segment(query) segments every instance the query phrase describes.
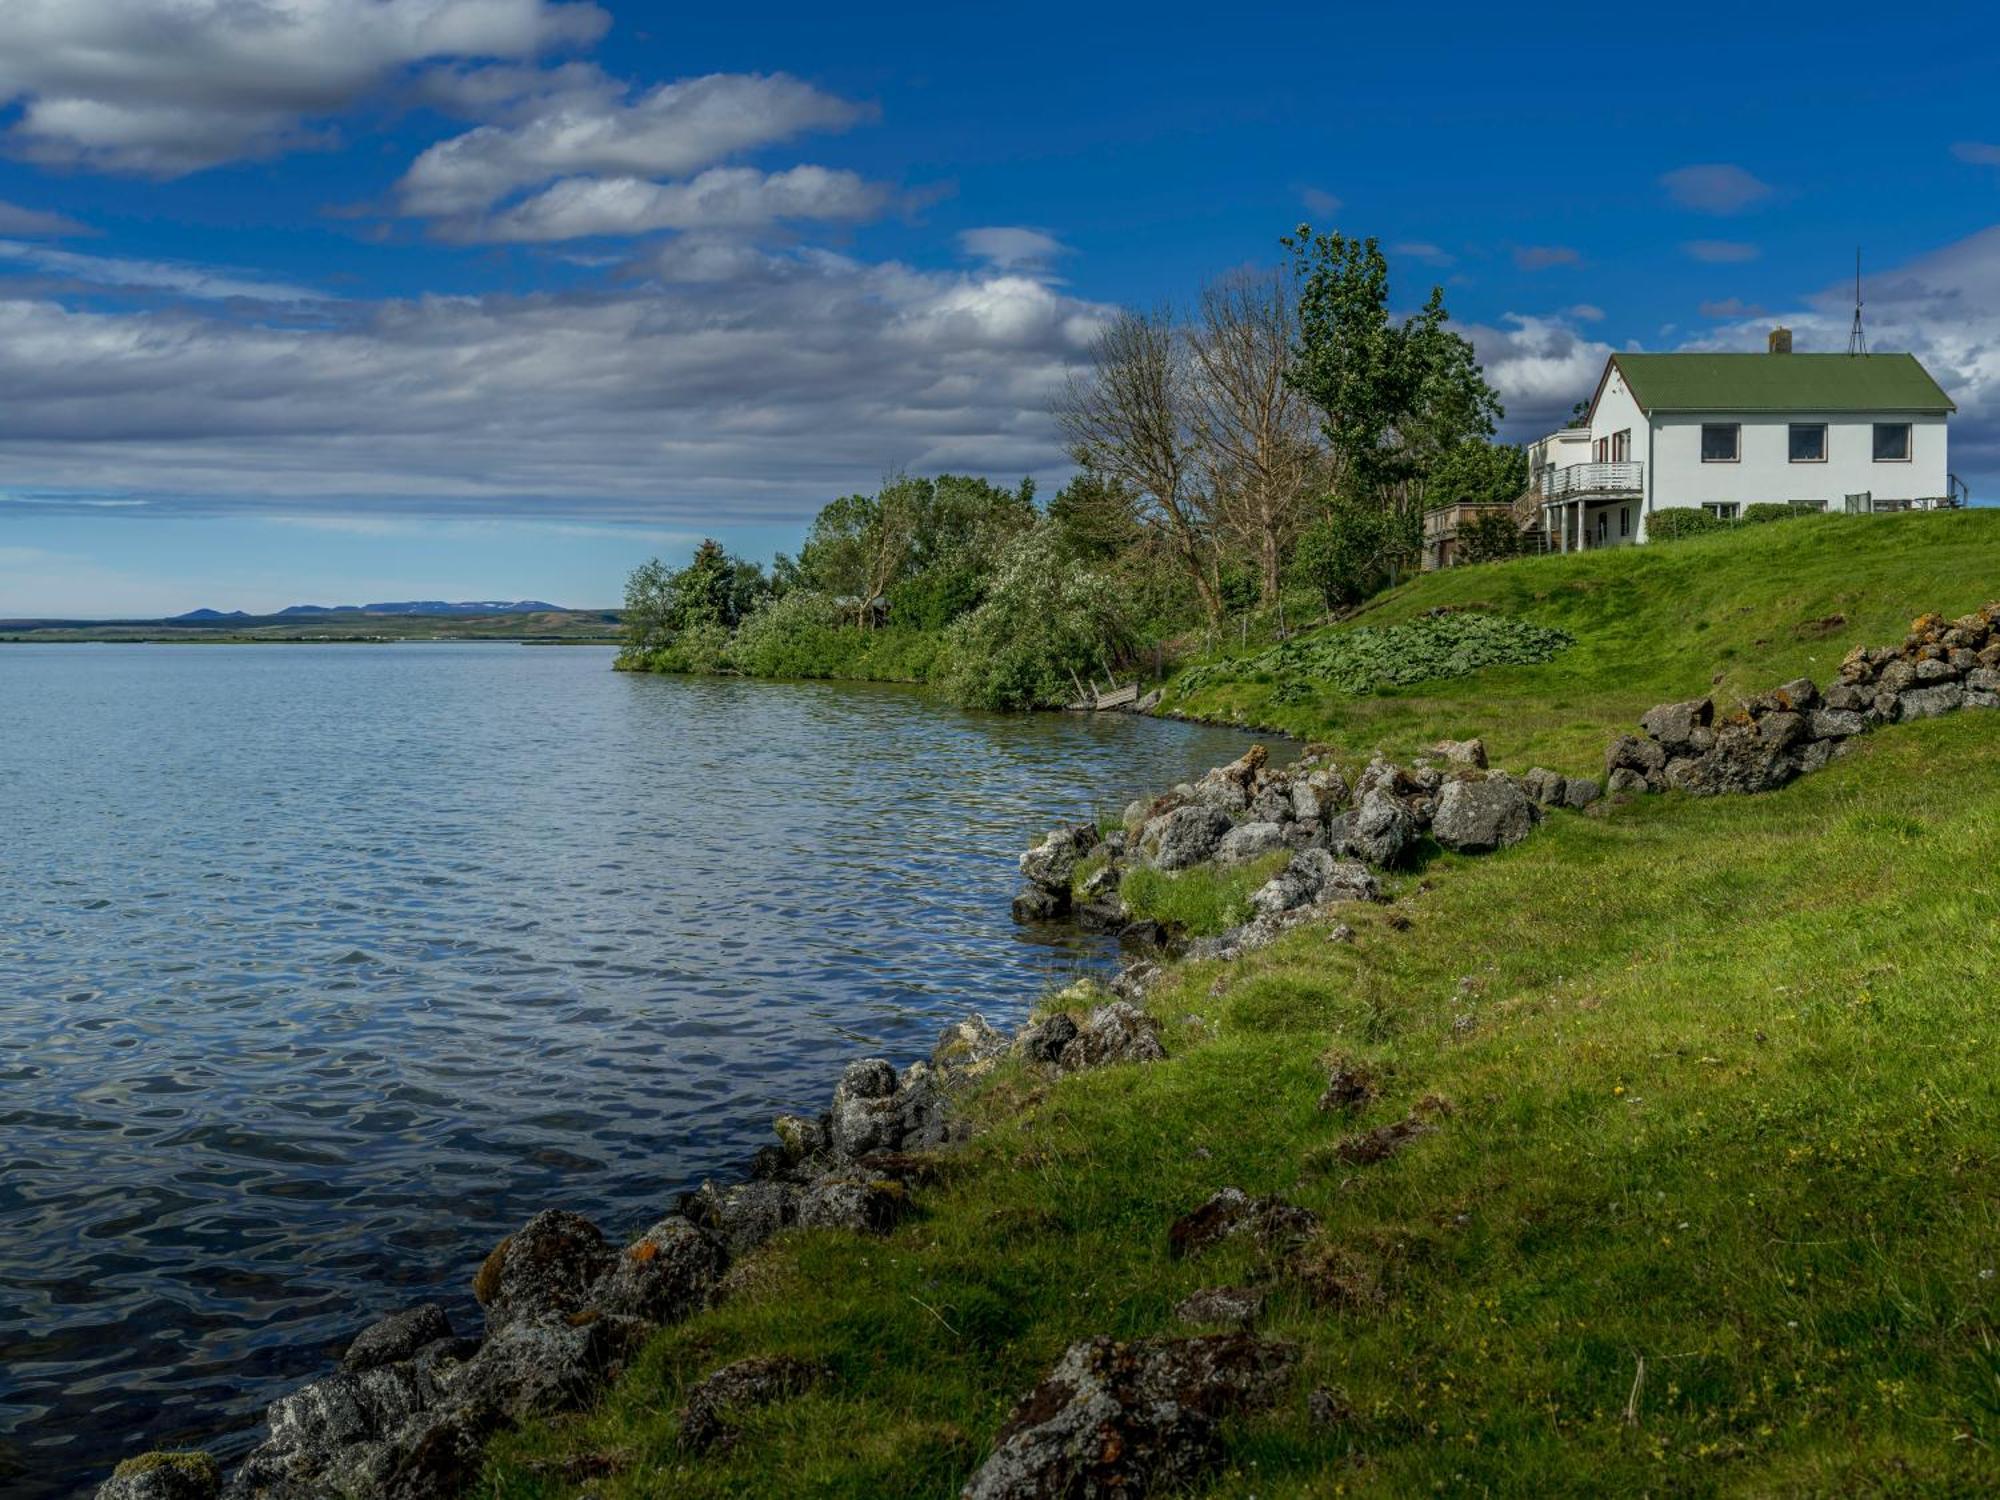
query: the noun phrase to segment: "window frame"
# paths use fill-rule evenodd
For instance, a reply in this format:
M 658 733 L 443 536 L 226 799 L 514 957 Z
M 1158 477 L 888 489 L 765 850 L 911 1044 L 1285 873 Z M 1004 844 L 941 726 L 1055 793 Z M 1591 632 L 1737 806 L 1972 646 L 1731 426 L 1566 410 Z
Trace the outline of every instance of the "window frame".
M 1788 423 L 1788 462 L 1795 464 L 1823 464 L 1829 461 L 1830 435 L 1830 424 L 1825 422 Z M 1793 450 L 1793 437 L 1797 432 L 1816 429 L 1819 434 L 1819 455 L 1815 458 L 1800 458 Z
M 1628 538 L 1631 534 L 1631 507 L 1627 505 L 1620 508 L 1620 523 L 1619 534 L 1621 538 Z
M 1705 464 L 1714 463 L 1740 463 L 1742 448 L 1742 423 L 1701 423 L 1699 429 L 1700 461 Z M 1726 458 L 1711 458 L 1708 453 L 1707 434 L 1712 431 L 1729 431 L 1733 438 L 1731 455 Z
M 1914 461 L 1914 424 L 1908 421 L 1900 422 L 1877 422 L 1872 424 L 1871 437 L 1871 461 L 1877 463 L 1910 463 Z M 1880 438 L 1883 430 L 1900 428 L 1903 433 L 1903 454 L 1899 457 L 1882 457 L 1880 450 Z
M 1701 508 L 1717 519 L 1723 521 L 1735 521 L 1741 518 L 1741 502 L 1701 502 Z

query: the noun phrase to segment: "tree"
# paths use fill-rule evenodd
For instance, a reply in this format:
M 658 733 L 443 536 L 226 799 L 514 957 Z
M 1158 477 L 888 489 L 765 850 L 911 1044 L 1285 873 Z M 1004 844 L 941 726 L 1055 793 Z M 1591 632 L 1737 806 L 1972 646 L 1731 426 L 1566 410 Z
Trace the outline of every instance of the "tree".
M 1055 403 L 1055 415 L 1077 466 L 1130 490 L 1139 500 L 1136 513 L 1144 526 L 1160 535 L 1194 586 L 1212 625 L 1219 622 L 1223 613 L 1216 528 L 1204 490 L 1199 447 L 1192 423 L 1194 405 L 1186 337 L 1166 310 L 1150 313 L 1120 312 L 1093 344 L 1089 372 L 1071 379 Z
M 1281 591 L 1283 561 L 1307 519 L 1308 500 L 1326 470 L 1311 407 L 1287 378 L 1295 332 L 1293 307 L 1283 278 L 1275 273 L 1240 273 L 1211 282 L 1202 295 L 1192 341 L 1196 374 L 1196 429 L 1221 531 L 1255 559 L 1260 598 L 1269 607 Z
M 628 577 L 624 612 L 625 642 L 620 659 L 639 663 L 673 645 L 692 632 L 708 630 L 726 634 L 736 628 L 771 590 L 761 568 L 753 562 L 730 556 L 715 539 L 703 539 L 687 567 L 673 570 L 656 558 L 640 566 Z
M 816 517 L 797 561 L 797 580 L 846 602 L 860 628 L 873 624 L 875 600 L 883 597 L 902 571 L 913 542 L 919 510 L 926 497 L 923 482 L 899 476 L 887 481 L 877 495 L 848 495 L 829 503 Z
M 1302 226 L 1282 241 L 1291 252 L 1299 290 L 1298 329 L 1288 378 L 1315 408 L 1333 459 L 1331 478 L 1335 494 L 1384 509 L 1392 520 L 1382 544 L 1392 574 L 1419 551 L 1427 479 L 1441 456 L 1464 442 L 1491 437 L 1503 409 L 1486 383 L 1471 343 L 1450 330 L 1441 287 L 1434 287 L 1422 310 L 1399 323 L 1390 315 L 1388 265 L 1376 239 L 1359 240 Z
M 1351 501 L 1338 501 L 1304 531 L 1295 550 L 1294 567 L 1301 579 L 1316 590 L 1328 611 L 1346 609 L 1372 594 L 1380 584 L 1389 516 L 1378 508 Z
M 1071 556 L 1089 562 L 1107 561 L 1130 550 L 1142 536 L 1138 496 L 1126 485 L 1087 470 L 1078 474 L 1054 496 L 1046 514 Z
M 1519 446 L 1472 441 L 1463 442 L 1437 455 L 1427 483 L 1428 500 L 1432 504 L 1512 504 L 1525 492 L 1528 483 L 1526 454 Z
M 1481 511 L 1463 524 L 1459 532 L 1460 554 L 1465 563 L 1476 563 L 1506 559 L 1522 555 L 1527 549 L 1527 536 L 1509 509 Z
M 970 707 L 1019 709 L 1061 703 L 1073 695 L 1072 680 L 1111 668 L 1130 644 L 1116 591 L 1080 561 L 1066 556 L 1053 528 L 1043 526 L 1021 534 L 1007 547 L 985 602 L 953 624 L 949 635 L 947 685 L 955 700 Z
M 940 629 L 981 602 L 1006 544 L 1038 521 L 1032 480 L 1024 479 L 1016 490 L 994 485 L 983 478 L 946 474 L 931 480 L 907 480 L 912 512 L 911 541 L 897 581 L 887 591 L 892 619 L 918 629 Z

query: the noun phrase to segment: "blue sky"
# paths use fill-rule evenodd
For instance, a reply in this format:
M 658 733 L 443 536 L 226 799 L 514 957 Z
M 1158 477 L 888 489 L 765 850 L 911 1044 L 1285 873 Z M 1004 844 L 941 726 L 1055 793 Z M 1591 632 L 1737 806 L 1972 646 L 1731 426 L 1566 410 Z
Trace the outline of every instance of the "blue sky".
M 683 14 L 617 0 L 7 0 L 0 8 L 0 614 L 116 615 L 405 597 L 536 596 L 579 605 L 612 603 L 631 564 L 712 534 L 757 555 L 792 545 L 818 503 L 897 469 L 957 468 L 1059 484 L 1066 468 L 1046 415 L 1049 394 L 1112 306 L 1190 298 L 1206 277 L 1276 257 L 1276 237 L 1304 218 L 1385 241 L 1403 300 L 1440 281 L 1523 437 L 1559 418 L 1615 348 L 1756 347 L 1773 320 L 1795 327 L 1801 348 L 1845 347 L 1852 252 L 1863 249 L 1874 346 L 1916 349 L 1960 401 L 1953 464 L 1983 497 L 2000 490 L 2000 123 L 1990 102 L 2000 25 L 1970 6 L 1846 15 L 1826 5 L 1525 14 L 1516 7 L 872 7 L 864 13 L 778 3 Z

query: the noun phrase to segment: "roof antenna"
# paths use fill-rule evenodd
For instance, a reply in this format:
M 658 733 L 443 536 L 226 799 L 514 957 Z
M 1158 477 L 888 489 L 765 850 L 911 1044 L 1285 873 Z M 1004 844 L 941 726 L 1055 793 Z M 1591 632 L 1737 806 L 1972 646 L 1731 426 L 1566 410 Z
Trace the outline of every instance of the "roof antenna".
M 1863 325 L 1862 311 L 1863 307 L 1861 271 L 1861 252 L 1857 246 L 1855 281 L 1855 310 L 1847 351 L 1849 355 L 1866 355 L 1868 351 Z

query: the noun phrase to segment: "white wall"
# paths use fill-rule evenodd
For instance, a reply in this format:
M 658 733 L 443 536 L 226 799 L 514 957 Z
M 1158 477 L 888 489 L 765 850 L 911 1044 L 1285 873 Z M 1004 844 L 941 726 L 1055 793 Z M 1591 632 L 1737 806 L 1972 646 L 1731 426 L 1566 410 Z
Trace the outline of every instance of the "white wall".
M 1677 414 L 1655 418 L 1652 468 L 1647 485 L 1654 509 L 1718 502 L 1748 503 L 1799 500 L 1826 501 L 1830 509 L 1839 509 L 1846 494 L 1868 491 L 1878 498 L 1907 500 L 1948 494 L 1945 417 L 1887 413 L 1875 415 L 1789 413 L 1773 416 L 1718 413 L 1706 416 Z M 1873 459 L 1873 426 L 1876 421 L 1911 422 L 1912 461 L 1876 463 Z M 1702 463 L 1700 429 L 1704 423 L 1733 422 L 1741 426 L 1738 463 Z M 1824 422 L 1827 427 L 1827 460 L 1821 464 L 1789 462 L 1789 425 L 1794 422 Z

